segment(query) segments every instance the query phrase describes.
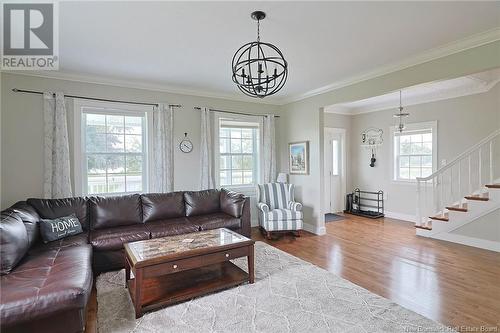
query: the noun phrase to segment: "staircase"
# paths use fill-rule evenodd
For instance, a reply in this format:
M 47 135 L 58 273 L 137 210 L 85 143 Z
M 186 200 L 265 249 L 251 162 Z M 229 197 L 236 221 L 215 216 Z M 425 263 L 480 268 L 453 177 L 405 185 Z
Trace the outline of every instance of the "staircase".
M 500 167 L 500 129 L 491 134 L 428 177 L 417 178 L 417 217 L 415 226 L 417 235 L 446 240 L 489 249 L 500 252 L 500 243 L 487 240 L 470 239 L 451 233 L 455 230 L 475 220 L 500 208 L 500 182 L 498 171 Z

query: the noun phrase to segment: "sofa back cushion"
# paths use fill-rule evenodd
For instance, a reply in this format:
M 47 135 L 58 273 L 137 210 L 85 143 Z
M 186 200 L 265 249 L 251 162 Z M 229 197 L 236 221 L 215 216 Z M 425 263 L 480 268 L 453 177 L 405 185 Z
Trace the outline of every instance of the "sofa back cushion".
M 115 196 L 105 197 L 93 197 L 89 198 L 91 221 L 91 229 L 99 229 L 143 223 L 142 218 L 142 212 L 140 194 L 134 194 L 132 195 Z
M 238 218 L 242 216 L 243 211 L 243 207 L 245 203 L 245 195 L 233 191 L 229 191 L 225 189 L 221 189 L 220 194 L 220 207 L 221 211 L 233 217 Z
M 28 204 L 35 208 L 35 209 L 42 219 L 53 219 L 70 215 L 75 213 L 81 224 L 84 231 L 88 230 L 90 225 L 89 221 L 87 205 L 88 203 L 86 198 L 80 197 L 71 197 L 73 198 L 53 199 L 35 199 L 31 198 L 27 200 Z
M 22 220 L 26 229 L 28 238 L 29 248 L 39 242 L 40 238 L 39 227 L 39 222 L 41 218 L 35 209 L 24 201 L 19 201 L 9 208 L 17 213 L 18 218 Z
M 179 217 L 183 217 L 185 214 L 185 209 L 183 192 L 174 192 L 170 193 L 150 193 L 141 195 L 143 221 L 145 222 Z
M 190 216 L 201 215 L 219 212 L 220 210 L 220 192 L 215 189 L 208 189 L 210 190 L 196 191 L 192 191 L 184 192 L 184 198 L 186 209 L 186 216 Z
M 23 222 L 13 210 L 9 209 L 1 212 L 0 229 L 0 274 L 2 275 L 10 273 L 11 271 L 24 256 L 29 249 L 29 245 L 27 232 Z

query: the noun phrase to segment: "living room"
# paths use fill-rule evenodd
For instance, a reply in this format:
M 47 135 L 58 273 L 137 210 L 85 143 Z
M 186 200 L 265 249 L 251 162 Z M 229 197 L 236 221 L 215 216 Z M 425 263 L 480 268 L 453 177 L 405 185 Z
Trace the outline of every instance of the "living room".
M 61 1 L 42 6 L 23 2 L 2 3 L 3 16 L 1 90 L 1 241 L 0 320 L 2 332 L 151 332 L 178 331 L 327 332 L 498 331 L 500 324 L 500 82 L 500 3 L 494 2 L 107 2 Z M 49 45 L 52 53 L 40 52 L 42 44 Z

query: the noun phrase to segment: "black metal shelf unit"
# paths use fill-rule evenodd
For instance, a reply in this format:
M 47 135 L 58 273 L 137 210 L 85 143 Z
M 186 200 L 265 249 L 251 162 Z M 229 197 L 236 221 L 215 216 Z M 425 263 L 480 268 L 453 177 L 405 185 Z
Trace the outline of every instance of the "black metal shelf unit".
M 362 191 L 357 187 L 352 194 L 348 194 L 346 208 L 345 213 L 367 217 L 372 218 L 377 218 L 384 217 L 384 206 L 383 191 L 374 192 L 370 191 Z

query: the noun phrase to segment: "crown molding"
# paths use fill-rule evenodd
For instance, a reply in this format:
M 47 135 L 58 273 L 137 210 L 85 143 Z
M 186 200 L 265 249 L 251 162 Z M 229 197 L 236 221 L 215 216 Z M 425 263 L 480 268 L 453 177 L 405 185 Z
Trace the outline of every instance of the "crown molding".
M 333 83 L 304 93 L 290 98 L 286 98 L 282 100 L 282 104 L 287 104 L 325 93 L 364 81 L 378 77 L 421 64 L 467 50 L 494 42 L 500 40 L 500 26 L 489 30 L 428 50 L 399 62 L 380 67 L 376 69 L 341 80 Z
M 181 88 L 173 86 L 160 84 L 155 84 L 144 81 L 133 81 L 121 79 L 117 79 L 101 76 L 90 75 L 81 73 L 72 73 L 61 71 L 47 71 L 43 72 L 35 71 L 31 72 L 25 71 L 0 71 L 1 73 L 18 75 L 45 78 L 64 80 L 75 82 L 104 85 L 127 88 L 154 91 L 175 94 L 211 98 L 259 104 L 274 105 L 278 106 L 283 105 L 274 99 L 269 99 L 265 100 L 261 99 L 255 99 L 235 94 L 227 94 L 211 92 L 202 90 Z

